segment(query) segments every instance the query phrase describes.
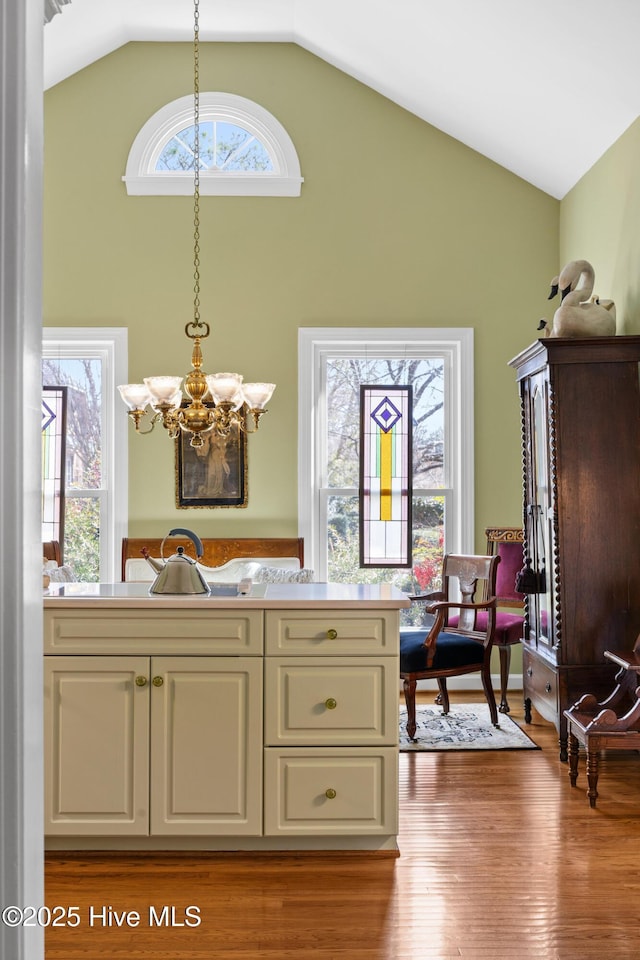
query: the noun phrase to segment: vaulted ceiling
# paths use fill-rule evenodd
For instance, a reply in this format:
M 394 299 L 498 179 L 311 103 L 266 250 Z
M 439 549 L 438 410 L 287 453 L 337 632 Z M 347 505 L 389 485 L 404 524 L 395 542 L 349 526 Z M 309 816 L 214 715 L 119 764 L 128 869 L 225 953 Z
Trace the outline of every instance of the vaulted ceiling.
M 200 0 L 200 36 L 202 41 L 294 42 L 558 199 L 562 198 L 640 114 L 640 0 Z M 193 8 L 190 0 L 44 0 L 51 20 L 44 29 L 45 87 L 50 87 L 129 41 L 190 41 L 193 34 Z

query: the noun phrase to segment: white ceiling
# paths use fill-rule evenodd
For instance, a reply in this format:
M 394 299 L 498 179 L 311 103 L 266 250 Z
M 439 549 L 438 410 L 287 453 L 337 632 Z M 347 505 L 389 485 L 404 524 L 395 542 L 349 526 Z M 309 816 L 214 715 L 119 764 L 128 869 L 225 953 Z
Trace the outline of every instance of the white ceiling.
M 640 114 L 640 0 L 200 0 L 200 40 L 253 41 L 283 41 L 296 43 L 553 196 L 560 199 Z M 53 85 L 129 41 L 191 41 L 193 34 L 192 0 L 71 0 L 44 28 L 45 87 Z

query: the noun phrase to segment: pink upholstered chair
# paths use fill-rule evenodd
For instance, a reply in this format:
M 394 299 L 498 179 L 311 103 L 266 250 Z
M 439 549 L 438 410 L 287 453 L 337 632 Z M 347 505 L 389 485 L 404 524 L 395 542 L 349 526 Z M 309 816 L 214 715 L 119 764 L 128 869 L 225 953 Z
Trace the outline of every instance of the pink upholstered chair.
M 510 669 L 511 647 L 522 641 L 524 626 L 524 615 L 516 611 L 524 611 L 524 595 L 515 590 L 516 575 L 523 566 L 523 546 L 524 542 L 523 529 L 516 527 L 489 527 L 485 532 L 487 539 L 487 553 L 500 556 L 501 560 L 497 570 L 496 587 L 497 608 L 494 644 L 499 649 L 500 665 L 500 695 L 499 712 L 508 713 L 507 689 Z

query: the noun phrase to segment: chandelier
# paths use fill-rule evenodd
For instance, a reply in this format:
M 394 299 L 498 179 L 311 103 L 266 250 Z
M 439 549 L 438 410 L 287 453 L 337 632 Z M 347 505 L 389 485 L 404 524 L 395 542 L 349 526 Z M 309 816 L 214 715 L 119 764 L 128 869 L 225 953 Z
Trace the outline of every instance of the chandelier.
M 243 375 L 226 372 L 207 375 L 201 368 L 203 359 L 200 343 L 210 335 L 210 325 L 200 318 L 200 248 L 199 243 L 200 159 L 199 82 L 199 0 L 194 0 L 194 139 L 193 156 L 194 178 L 194 286 L 193 319 L 185 325 L 185 334 L 193 343 L 191 361 L 192 370 L 184 378 L 180 376 L 154 376 L 144 378 L 143 383 L 119 385 L 118 389 L 138 433 L 145 434 L 152 431 L 156 423 L 161 422 L 171 439 L 176 439 L 182 431 L 190 435 L 190 445 L 196 447 L 204 445 L 203 434 L 212 432 L 225 437 L 235 428 L 248 433 L 255 432 L 275 387 L 274 383 L 243 383 Z M 146 428 L 141 427 L 146 415 Z

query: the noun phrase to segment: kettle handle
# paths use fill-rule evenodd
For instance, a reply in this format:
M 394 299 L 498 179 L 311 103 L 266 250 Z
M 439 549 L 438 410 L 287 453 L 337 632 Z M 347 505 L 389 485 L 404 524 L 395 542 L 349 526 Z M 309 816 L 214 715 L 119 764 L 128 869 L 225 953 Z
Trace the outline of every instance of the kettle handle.
M 197 556 L 197 560 L 201 559 L 204 553 L 203 545 L 200 539 L 196 534 L 189 530 L 184 528 L 174 528 L 167 534 L 162 542 L 161 549 L 161 559 L 164 559 L 163 554 L 164 543 L 168 537 L 182 535 L 187 537 L 192 540 L 196 549 Z

